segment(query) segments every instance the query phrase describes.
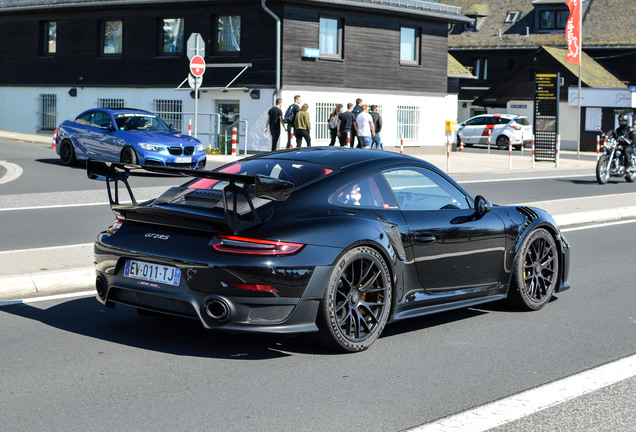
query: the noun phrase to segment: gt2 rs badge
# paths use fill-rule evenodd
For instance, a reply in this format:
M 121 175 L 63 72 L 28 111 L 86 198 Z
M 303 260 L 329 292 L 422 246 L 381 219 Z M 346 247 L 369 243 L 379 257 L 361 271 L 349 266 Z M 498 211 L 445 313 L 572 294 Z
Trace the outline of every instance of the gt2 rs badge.
M 168 235 L 153 233 L 146 233 L 145 236 L 146 238 L 150 238 L 163 240 L 167 240 L 171 237 Z

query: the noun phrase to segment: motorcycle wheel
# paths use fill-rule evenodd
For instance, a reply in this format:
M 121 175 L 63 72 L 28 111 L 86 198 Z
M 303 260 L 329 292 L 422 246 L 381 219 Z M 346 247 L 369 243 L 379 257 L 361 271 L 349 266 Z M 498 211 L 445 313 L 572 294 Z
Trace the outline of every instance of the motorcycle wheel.
M 625 180 L 630 183 L 636 181 L 636 173 L 629 173 L 625 175 Z
M 610 178 L 609 165 L 610 160 L 608 155 L 604 155 L 597 161 L 596 172 L 596 177 L 599 184 L 606 184 Z

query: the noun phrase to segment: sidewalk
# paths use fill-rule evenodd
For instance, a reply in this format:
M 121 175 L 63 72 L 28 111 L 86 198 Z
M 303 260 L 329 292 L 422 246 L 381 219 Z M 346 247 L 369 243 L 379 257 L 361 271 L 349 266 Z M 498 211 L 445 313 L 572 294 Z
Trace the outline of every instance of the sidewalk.
M 0 252 L 0 298 L 18 298 L 39 293 L 50 293 L 62 290 L 83 289 L 94 286 L 93 251 L 92 243 L 44 248 L 19 250 Z M 555 168 L 554 163 L 538 162 L 533 169 L 530 151 L 524 151 L 523 157 L 519 151 L 513 153 L 511 167 L 508 152 L 493 150 L 490 155 L 464 152 L 453 152 L 450 156 L 450 175 L 461 174 L 469 175 L 473 178 L 488 179 L 507 176 L 512 173 L 528 172 L 528 175 L 572 175 L 593 173 L 596 161 L 587 154 L 587 159 L 561 158 L 559 168 Z M 559 225 L 563 227 L 586 223 L 632 218 L 636 217 L 636 205 L 626 207 L 623 203 L 636 202 L 636 193 L 606 195 L 595 197 L 592 205 L 589 197 L 545 201 L 522 204 L 541 208 L 551 213 Z M 446 154 L 427 154 L 426 149 L 408 147 L 403 151 L 409 155 L 427 160 L 447 173 L 448 161 Z M 46 137 L 0 132 L 0 137 L 6 137 L 8 133 L 13 139 L 50 144 L 50 138 Z M 211 162 L 229 162 L 233 160 L 232 156 L 208 156 Z M 399 152 L 399 148 L 389 147 L 385 150 Z

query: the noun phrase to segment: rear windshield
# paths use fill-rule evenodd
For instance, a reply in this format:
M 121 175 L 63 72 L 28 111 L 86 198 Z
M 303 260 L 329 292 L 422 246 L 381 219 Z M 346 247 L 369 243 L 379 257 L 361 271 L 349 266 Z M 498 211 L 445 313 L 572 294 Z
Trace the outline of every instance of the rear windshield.
M 295 161 L 264 159 L 256 159 L 237 163 L 228 166 L 220 170 L 220 172 L 240 175 L 255 176 L 260 175 L 275 178 L 293 183 L 295 187 L 299 187 L 310 182 L 332 173 L 332 169 L 317 164 Z M 210 179 L 198 179 L 188 186 L 188 188 L 214 190 L 222 190 L 229 182 Z
M 520 125 L 525 126 L 529 126 L 530 124 L 528 118 L 524 117 L 519 117 L 514 120 Z

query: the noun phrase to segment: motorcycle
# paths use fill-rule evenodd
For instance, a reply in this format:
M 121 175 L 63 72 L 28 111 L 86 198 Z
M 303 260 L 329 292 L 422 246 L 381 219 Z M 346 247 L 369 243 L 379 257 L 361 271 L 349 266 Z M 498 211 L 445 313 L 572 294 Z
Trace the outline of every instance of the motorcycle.
M 626 172 L 622 158 L 627 157 L 624 152 L 624 146 L 631 145 L 631 142 L 626 138 L 622 136 L 617 139 L 602 133 L 602 137 L 604 141 L 603 153 L 597 162 L 596 171 L 596 177 L 599 184 L 606 184 L 610 177 L 619 177 L 623 176 L 627 182 L 632 182 L 636 181 L 636 168 L 634 165 L 634 154 L 630 155 L 630 160 L 629 167 Z

